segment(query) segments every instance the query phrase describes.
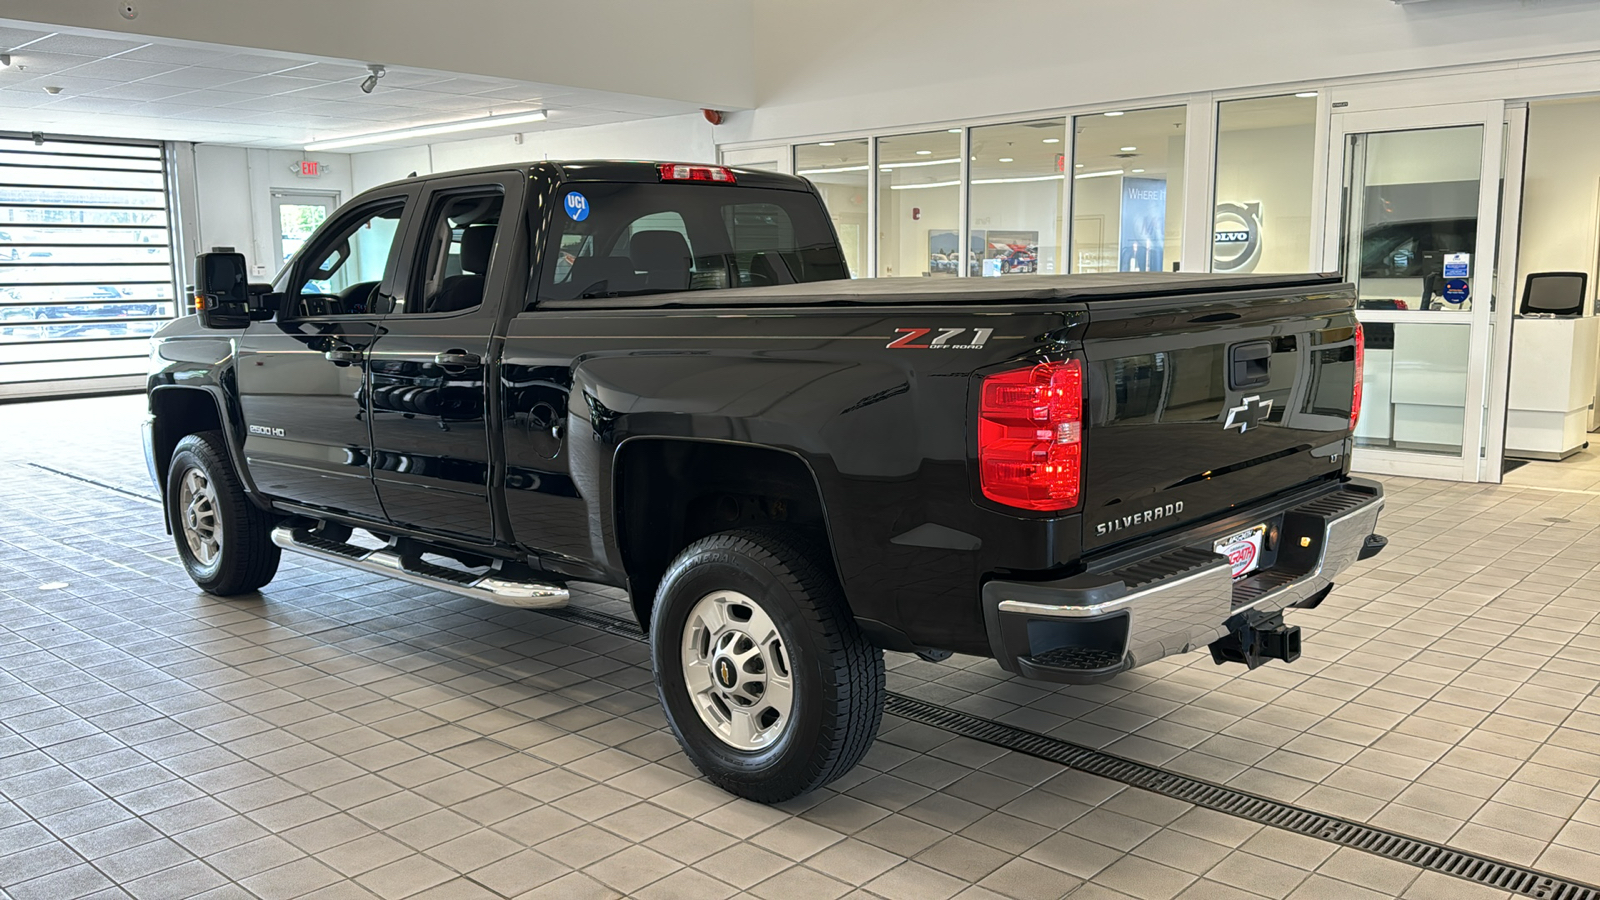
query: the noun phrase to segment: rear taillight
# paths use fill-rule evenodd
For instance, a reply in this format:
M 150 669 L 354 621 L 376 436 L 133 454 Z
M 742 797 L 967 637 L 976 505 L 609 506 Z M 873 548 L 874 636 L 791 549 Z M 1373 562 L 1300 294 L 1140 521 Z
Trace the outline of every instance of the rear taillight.
M 676 164 L 659 164 L 658 169 L 662 181 L 694 181 L 732 184 L 736 183 L 733 173 L 725 167 L 700 165 Z
M 1361 324 L 1357 322 L 1354 333 L 1355 362 L 1354 369 L 1354 381 L 1352 405 L 1350 416 L 1350 427 L 1353 432 L 1359 420 L 1363 396 L 1364 362 L 1364 330 Z
M 1057 511 L 1077 506 L 1080 494 L 1082 447 L 1083 371 L 1080 360 L 1041 363 L 1032 367 L 988 376 L 982 382 L 978 444 L 981 489 L 986 498 L 1009 506 L 1038 511 Z

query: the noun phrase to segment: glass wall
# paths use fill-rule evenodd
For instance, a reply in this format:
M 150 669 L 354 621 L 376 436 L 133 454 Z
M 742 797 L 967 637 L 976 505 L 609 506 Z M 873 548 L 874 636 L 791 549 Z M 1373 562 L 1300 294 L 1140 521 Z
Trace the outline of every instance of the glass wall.
M 1075 117 L 1073 212 L 1071 270 L 1084 273 L 1174 270 L 1181 255 L 1186 121 L 1185 106 Z
M 959 271 L 961 228 L 959 213 L 961 128 L 882 138 L 878 140 L 878 276 L 885 277 L 929 275 L 954 276 Z
M 863 139 L 825 142 L 795 146 L 795 173 L 810 179 L 820 190 L 839 237 L 850 272 L 854 278 L 867 276 L 867 245 L 869 197 L 869 141 Z
M 1313 271 L 1311 233 L 1317 102 L 1317 92 L 1305 92 L 1292 95 L 1221 102 L 1218 107 L 1215 196 L 1215 221 L 1212 252 L 1212 271 L 1224 273 L 1277 273 Z
M 971 128 L 969 218 L 971 248 L 968 274 L 988 276 L 1064 272 L 1063 190 L 1066 161 L 1066 118 L 1058 118 L 1028 122 Z

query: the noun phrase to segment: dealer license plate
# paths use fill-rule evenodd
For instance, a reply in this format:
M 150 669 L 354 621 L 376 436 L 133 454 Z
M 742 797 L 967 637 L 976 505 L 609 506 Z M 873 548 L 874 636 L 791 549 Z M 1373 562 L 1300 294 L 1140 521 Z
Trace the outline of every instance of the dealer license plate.
M 1238 579 L 1258 569 L 1260 565 L 1263 546 L 1267 528 L 1265 524 L 1261 524 L 1218 541 L 1214 545 L 1215 552 L 1228 557 L 1231 565 L 1232 578 Z

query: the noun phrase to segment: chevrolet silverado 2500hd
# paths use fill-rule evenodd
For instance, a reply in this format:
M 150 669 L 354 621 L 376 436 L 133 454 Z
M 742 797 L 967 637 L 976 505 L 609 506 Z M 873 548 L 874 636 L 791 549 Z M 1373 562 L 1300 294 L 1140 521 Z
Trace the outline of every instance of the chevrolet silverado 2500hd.
M 1088 683 L 1195 648 L 1248 665 L 1298 656 L 1300 635 L 1281 614 L 1322 601 L 1343 568 L 1379 549 L 1380 486 L 1348 476 L 1364 346 L 1349 286 L 1330 276 L 1086 275 L 852 280 L 819 193 L 802 178 L 713 166 L 624 162 L 544 162 L 408 179 L 364 192 L 328 219 L 269 285 L 248 285 L 236 254 L 202 254 L 195 278 L 201 313 L 171 323 L 154 339 L 145 447 L 182 560 L 199 587 L 221 596 L 255 591 L 273 579 L 281 548 L 514 607 L 559 607 L 572 580 L 624 587 L 649 638 L 660 699 L 686 754 L 719 786 L 770 803 L 813 789 L 850 769 L 874 739 L 885 695 L 882 650 L 986 655 L 1028 679 Z

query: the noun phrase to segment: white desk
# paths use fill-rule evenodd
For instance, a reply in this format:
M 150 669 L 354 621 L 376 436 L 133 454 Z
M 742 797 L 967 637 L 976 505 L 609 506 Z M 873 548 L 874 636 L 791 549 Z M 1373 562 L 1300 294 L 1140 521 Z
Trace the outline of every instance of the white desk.
M 1600 320 L 1595 317 L 1533 318 L 1516 317 L 1513 327 L 1505 454 L 1511 457 L 1560 460 L 1580 450 L 1587 439 L 1596 382 L 1597 356 L 1600 352 Z

